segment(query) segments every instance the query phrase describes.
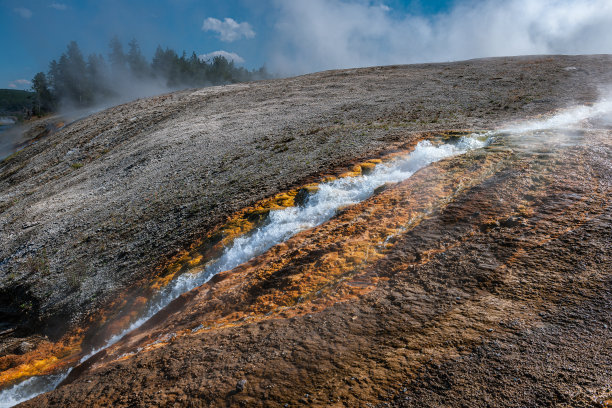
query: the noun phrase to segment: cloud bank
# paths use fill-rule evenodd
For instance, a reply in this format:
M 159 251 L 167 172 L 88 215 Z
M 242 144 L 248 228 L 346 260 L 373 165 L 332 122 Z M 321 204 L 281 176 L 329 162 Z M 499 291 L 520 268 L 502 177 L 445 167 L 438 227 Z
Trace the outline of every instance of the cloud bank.
M 254 37 L 255 33 L 249 23 L 245 22 L 239 23 L 231 18 L 225 18 L 223 21 L 210 17 L 204 20 L 202 28 L 203 31 L 212 31 L 218 33 L 219 40 L 226 42 L 232 42 L 243 38 L 249 39 Z
M 50 8 L 53 8 L 60 11 L 63 11 L 67 9 L 67 5 L 62 3 L 56 3 L 54 2 L 49 5 Z
M 231 61 L 238 64 L 244 63 L 245 61 L 241 56 L 235 53 L 222 50 L 218 50 L 210 53 L 204 54 L 198 56 L 200 60 L 206 61 L 210 61 L 215 57 L 220 56 L 224 57 L 226 60 Z
M 9 82 L 8 87 L 12 89 L 23 88 L 28 88 L 32 85 L 31 81 L 30 81 L 26 79 L 19 79 Z
M 430 17 L 397 13 L 388 7 L 363 0 L 310 0 L 306 2 L 275 0 L 278 18 L 275 28 L 277 41 L 269 61 L 273 70 L 288 75 L 329 69 L 379 65 L 449 61 L 483 57 L 537 54 L 575 54 L 612 53 L 612 0 L 474 0 L 457 4 L 448 12 Z

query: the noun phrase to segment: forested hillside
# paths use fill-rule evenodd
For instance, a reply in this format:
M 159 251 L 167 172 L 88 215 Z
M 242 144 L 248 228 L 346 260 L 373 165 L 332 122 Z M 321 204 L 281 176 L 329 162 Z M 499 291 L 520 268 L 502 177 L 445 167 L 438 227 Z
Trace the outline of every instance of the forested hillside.
M 5 89 L 0 89 L 0 115 L 23 115 L 24 109 L 31 109 L 33 105 L 35 93 L 21 90 Z
M 90 54 L 86 58 L 75 41 L 69 43 L 65 52 L 58 59 L 50 61 L 48 73 L 39 72 L 32 81 L 36 97 L 34 109 L 36 113 L 52 111 L 63 105 L 80 108 L 94 105 L 110 99 L 145 96 L 172 90 L 190 87 L 199 87 L 248 81 L 270 77 L 264 67 L 251 71 L 236 65 L 222 56 L 217 56 L 209 60 L 202 59 L 193 51 L 189 56 L 184 50 L 180 56 L 175 50 L 158 46 L 151 61 L 147 61 L 135 39 L 130 42 L 126 53 L 119 39 L 115 38 L 109 44 L 109 52 L 107 58 L 100 54 Z

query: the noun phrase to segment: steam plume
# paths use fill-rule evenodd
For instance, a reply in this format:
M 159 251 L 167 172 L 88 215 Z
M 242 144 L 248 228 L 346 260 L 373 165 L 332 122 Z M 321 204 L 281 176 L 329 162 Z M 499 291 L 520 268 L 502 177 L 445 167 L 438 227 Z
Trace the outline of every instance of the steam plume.
M 291 2 L 275 0 L 279 14 L 275 48 L 270 62 L 273 70 L 282 73 L 302 73 L 329 69 L 379 65 L 447 61 L 484 57 L 537 54 L 587 54 L 612 52 L 612 3 L 608 0 L 476 0 L 456 5 L 449 11 L 430 18 L 409 14 L 399 17 L 388 7 L 357 0 L 311 0 L 307 2 Z

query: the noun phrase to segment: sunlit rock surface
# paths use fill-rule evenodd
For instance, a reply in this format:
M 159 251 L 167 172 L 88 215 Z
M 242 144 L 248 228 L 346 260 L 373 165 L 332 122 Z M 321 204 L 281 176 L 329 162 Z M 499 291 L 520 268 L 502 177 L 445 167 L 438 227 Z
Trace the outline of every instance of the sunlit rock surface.
M 573 132 L 569 135 L 540 131 L 525 150 L 521 137 L 507 136 L 483 149 L 428 166 L 406 181 L 346 210 L 320 227 L 299 234 L 243 266 L 215 277 L 211 282 L 184 295 L 136 331 L 76 369 L 62 387 L 30 404 L 85 404 L 103 401 L 112 405 L 190 403 L 277 405 L 301 400 L 320 405 L 392 402 L 397 405 L 430 405 L 450 399 L 457 401 L 492 400 L 502 405 L 568 403 L 604 400 L 609 393 L 607 372 L 610 368 L 610 260 L 611 212 L 610 131 Z M 230 393 L 241 378 L 249 384 L 242 393 Z M 558 147 L 558 139 L 566 140 L 565 146 Z
M 356 405 L 364 403 L 414 406 L 489 402 L 491 406 L 599 403 L 609 398 L 610 347 L 610 133 L 605 123 L 587 123 L 580 131 L 554 130 L 502 136 L 487 148 L 432 164 L 402 183 L 387 186 L 363 203 L 343 208 L 331 221 L 296 236 L 251 261 L 186 294 L 128 336 L 76 368 L 58 390 L 41 396 L 25 405 L 234 405 Z M 369 171 L 371 160 L 414 145 L 431 134 L 416 131 L 454 128 L 488 130 L 561 107 L 597 100 L 597 83 L 610 79 L 609 60 L 606 56 L 509 59 L 325 73 L 294 79 L 176 94 L 171 98 L 136 102 L 73 124 L 3 163 L 3 238 L 9 245 L 1 266 L 6 283 L 6 314 L 11 317 L 4 357 L 0 357 L 7 385 L 13 372 L 57 372 L 56 360 L 72 366 L 82 356 L 83 338 L 87 346 L 125 327 L 150 296 L 179 274 L 220 250 L 233 237 L 249 232 L 269 209 L 292 205 L 302 188 L 330 176 L 347 176 Z M 98 137 L 112 147 L 106 153 L 83 157 L 77 170 L 61 159 L 94 148 Z M 18 355 L 22 338 L 34 338 L 34 349 Z M 588 75 L 562 69 L 583 63 Z M 496 73 L 516 74 L 516 81 L 500 81 Z M 93 121 L 107 121 L 101 134 Z M 146 119 L 159 118 L 159 123 L 145 127 Z M 81 258 L 91 269 L 73 266 Z M 141 108 L 142 122 L 130 115 Z M 87 298 L 94 289 L 105 296 Z M 53 311 L 66 310 L 72 320 Z M 20 315 L 17 300 L 27 305 Z M 237 382 L 248 380 L 237 393 Z M 36 332 L 56 337 L 32 337 Z M 86 276 L 69 274 L 85 270 Z

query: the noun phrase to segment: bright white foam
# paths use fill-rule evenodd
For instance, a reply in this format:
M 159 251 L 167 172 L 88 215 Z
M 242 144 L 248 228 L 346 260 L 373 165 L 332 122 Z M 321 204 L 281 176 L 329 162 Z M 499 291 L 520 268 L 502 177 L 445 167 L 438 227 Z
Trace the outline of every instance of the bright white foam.
M 287 240 L 299 232 L 315 227 L 330 219 L 339 208 L 358 203 L 370 197 L 376 188 L 388 183 L 398 182 L 407 179 L 419 169 L 439 160 L 485 146 L 487 142 L 487 138 L 472 136 L 474 137 L 462 137 L 456 144 L 443 144 L 436 146 L 429 141 L 419 142 L 413 152 L 404 158 L 394 160 L 385 164 L 378 165 L 371 174 L 344 178 L 320 184 L 317 192 L 310 197 L 304 206 L 287 208 L 270 212 L 266 224 L 249 234 L 235 239 L 219 258 L 211 262 L 199 273 L 186 273 L 178 277 L 159 293 L 150 303 L 146 314 L 129 328 L 126 332 L 138 327 L 178 296 L 206 282 L 218 273 L 232 269 L 265 252 L 273 246 Z M 122 333 L 110 340 L 114 343 L 126 333 Z
M 14 385 L 0 392 L 0 408 L 8 408 L 35 397 L 36 396 L 45 392 L 55 389 L 67 375 L 67 373 L 61 373 L 59 374 L 33 377 L 29 378 L 22 382 Z
M 197 273 L 186 273 L 179 276 L 150 300 L 146 313 L 126 330 L 110 339 L 104 347 L 93 351 L 81 359 L 81 363 L 101 350 L 115 343 L 128 333 L 139 327 L 180 295 L 205 283 L 218 273 L 232 269 L 253 258 L 264 253 L 273 246 L 287 240 L 297 233 L 317 226 L 332 218 L 339 208 L 358 203 L 370 197 L 375 189 L 385 184 L 403 181 L 425 166 L 445 158 L 465 153 L 470 150 L 484 147 L 488 142 L 487 136 L 473 135 L 469 137 L 461 137 L 457 143 L 435 145 L 428 141 L 420 141 L 411 154 L 377 166 L 372 173 L 355 177 L 348 177 L 320 184 L 318 191 L 309 198 L 304 206 L 271 211 L 266 223 L 252 233 L 235 239 L 219 258 L 210 262 Z M 66 377 L 68 373 L 51 376 L 32 377 L 19 384 L 0 392 L 0 408 L 11 406 L 52 390 Z

